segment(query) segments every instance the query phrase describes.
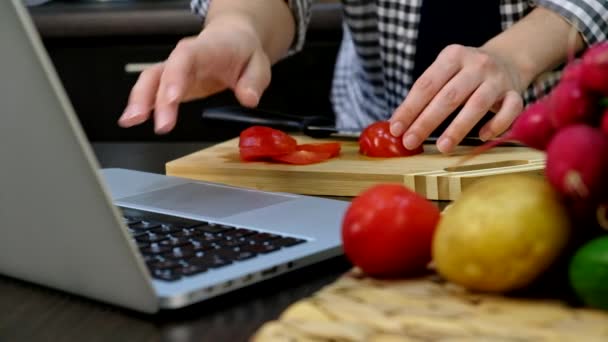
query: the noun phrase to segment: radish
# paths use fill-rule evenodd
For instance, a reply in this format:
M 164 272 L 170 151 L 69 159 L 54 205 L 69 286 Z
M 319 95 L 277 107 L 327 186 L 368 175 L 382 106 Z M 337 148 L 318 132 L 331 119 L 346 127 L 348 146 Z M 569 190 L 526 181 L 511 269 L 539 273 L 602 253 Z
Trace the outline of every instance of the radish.
M 576 124 L 564 128 L 558 131 L 553 138 L 547 148 L 547 156 L 545 173 L 547 178 L 557 191 L 567 198 L 591 202 L 608 198 L 608 136 L 604 134 L 597 128 L 582 124 Z
M 574 123 L 579 123 L 590 122 L 594 116 L 595 102 L 594 96 L 584 90 L 579 82 L 574 80 L 566 80 L 559 82 L 549 95 L 549 108 L 551 121 L 554 127 L 558 129 Z
M 581 77 L 582 71 L 582 63 L 580 59 L 578 59 L 571 61 L 563 70 L 562 75 L 560 79 L 560 82 L 569 81 L 579 81 Z
M 460 165 L 465 162 L 484 152 L 505 142 L 511 141 L 518 142 L 535 149 L 544 151 L 555 132 L 550 120 L 548 103 L 545 97 L 542 99 L 529 105 L 517 118 L 509 131 L 499 138 L 488 142 L 474 149 L 456 164 Z
M 608 95 L 608 42 L 603 42 L 591 46 L 583 55 L 582 59 L 581 82 L 586 89 L 605 95 Z
M 549 142 L 555 133 L 555 129 L 552 125 L 550 119 L 549 104 L 545 98 L 528 106 L 518 117 L 507 134 L 500 139 L 518 141 L 529 147 L 540 150 L 545 150 Z

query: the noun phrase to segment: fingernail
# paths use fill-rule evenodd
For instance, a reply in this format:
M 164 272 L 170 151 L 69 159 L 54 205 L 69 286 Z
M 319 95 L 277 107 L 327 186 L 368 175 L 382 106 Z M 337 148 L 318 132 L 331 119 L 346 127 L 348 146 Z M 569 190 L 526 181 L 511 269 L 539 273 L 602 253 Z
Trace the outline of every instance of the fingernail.
M 486 141 L 492 138 L 493 133 L 489 130 L 490 129 L 485 128 L 480 131 L 480 135 L 479 136 L 482 141 Z
M 399 121 L 395 121 L 390 124 L 390 132 L 393 136 L 397 137 L 402 135 L 404 133 L 405 129 L 405 127 L 403 123 Z
M 251 105 L 256 106 L 259 102 L 259 96 L 257 92 L 252 88 L 247 88 L 245 91 L 246 96 L 250 102 Z
M 167 116 L 166 114 L 164 115 L 156 115 L 162 119 L 155 119 L 155 133 L 158 134 L 165 134 L 169 132 L 172 128 L 172 123 L 163 118 Z
M 120 118 L 119 117 L 119 121 L 121 124 L 128 125 L 132 125 L 136 124 L 140 117 L 144 113 L 140 106 L 134 105 L 130 105 L 132 106 L 127 107 Z
M 178 87 L 174 85 L 172 85 L 168 87 L 166 93 L 167 99 L 169 103 L 173 103 L 178 102 L 180 97 L 180 93 Z
M 404 140 L 404 145 L 408 150 L 412 150 L 418 147 L 421 141 L 419 137 L 417 135 L 413 134 L 410 134 L 406 136 Z
M 437 143 L 437 147 L 440 152 L 445 153 L 451 151 L 454 145 L 452 139 L 448 137 L 444 137 L 446 138 L 440 138 L 438 142 Z

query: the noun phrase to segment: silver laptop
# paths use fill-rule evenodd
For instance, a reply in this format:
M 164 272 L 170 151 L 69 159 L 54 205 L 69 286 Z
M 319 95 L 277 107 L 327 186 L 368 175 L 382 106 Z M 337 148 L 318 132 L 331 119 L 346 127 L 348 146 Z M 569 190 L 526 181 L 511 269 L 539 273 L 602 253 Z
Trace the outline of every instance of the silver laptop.
M 272 193 L 121 169 L 100 169 L 27 11 L 20 0 L 0 1 L 0 143 L 0 223 L 2 230 L 0 241 L 0 274 L 138 311 L 152 313 L 159 310 L 178 308 L 246 286 L 342 253 L 340 241 L 340 224 L 348 202 L 282 193 Z

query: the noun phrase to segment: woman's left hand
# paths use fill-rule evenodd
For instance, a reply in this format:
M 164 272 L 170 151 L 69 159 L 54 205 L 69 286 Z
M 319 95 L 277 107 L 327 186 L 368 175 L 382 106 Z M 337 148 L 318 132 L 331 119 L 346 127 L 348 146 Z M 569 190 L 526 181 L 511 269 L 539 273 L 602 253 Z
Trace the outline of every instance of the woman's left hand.
M 507 60 L 481 48 L 466 47 L 461 45 L 450 45 L 443 50 L 434 62 L 416 81 L 404 101 L 392 114 L 390 130 L 394 136 L 402 136 L 404 146 L 409 149 L 413 149 L 420 145 L 450 114 L 462 105 L 462 109 L 438 139 L 437 146 L 441 153 L 450 153 L 484 116 L 489 111 L 495 112 L 494 117 L 481 128 L 479 135 L 482 140 L 486 140 L 505 132 L 523 108 L 523 100 L 520 93 L 525 87 L 515 66 Z

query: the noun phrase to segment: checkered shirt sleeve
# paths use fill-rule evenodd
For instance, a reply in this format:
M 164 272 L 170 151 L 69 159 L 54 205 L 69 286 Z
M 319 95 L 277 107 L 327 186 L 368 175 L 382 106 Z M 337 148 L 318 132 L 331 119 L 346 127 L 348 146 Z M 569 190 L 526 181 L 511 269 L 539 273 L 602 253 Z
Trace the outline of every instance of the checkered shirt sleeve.
M 580 32 L 587 45 L 591 45 L 604 41 L 608 38 L 608 0 L 536 0 L 528 2 L 532 6 L 541 6 L 551 10 L 560 15 Z M 561 77 L 562 67 L 558 67 L 557 69 L 546 73 L 540 77 L 524 92 L 523 96 L 526 103 L 530 103 L 543 96 L 549 92 L 557 83 Z M 521 9 L 525 4 L 520 1 L 503 1 L 502 7 L 503 19 L 503 27 L 506 28 L 515 22 L 520 19 Z
M 291 55 L 301 51 L 305 43 L 307 30 L 310 20 L 312 11 L 311 10 L 313 0 L 285 0 L 287 3 L 293 15 L 296 25 L 296 30 L 294 39 L 292 45 L 289 50 L 287 56 Z M 193 12 L 204 19 L 207 15 L 211 1 L 214 0 L 191 0 L 190 7 Z
M 604 41 L 608 38 L 608 0 L 536 0 L 537 5 L 550 9 L 561 15 L 566 20 L 576 27 L 581 34 L 586 43 L 589 45 Z

